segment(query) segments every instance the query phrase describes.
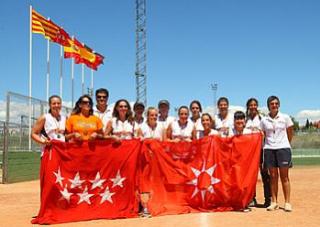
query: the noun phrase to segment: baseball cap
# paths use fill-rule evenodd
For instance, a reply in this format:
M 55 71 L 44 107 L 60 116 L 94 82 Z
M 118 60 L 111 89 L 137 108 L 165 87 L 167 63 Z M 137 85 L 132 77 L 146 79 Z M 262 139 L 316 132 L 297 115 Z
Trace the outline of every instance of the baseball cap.
M 160 105 L 164 105 L 163 104 L 168 106 L 169 108 L 170 106 L 169 101 L 167 100 L 160 100 L 158 104 L 158 108 L 160 108 Z
M 135 102 L 134 107 L 133 105 L 133 109 L 134 109 L 139 106 L 143 106 L 141 107 L 145 108 L 145 106 L 143 102 Z

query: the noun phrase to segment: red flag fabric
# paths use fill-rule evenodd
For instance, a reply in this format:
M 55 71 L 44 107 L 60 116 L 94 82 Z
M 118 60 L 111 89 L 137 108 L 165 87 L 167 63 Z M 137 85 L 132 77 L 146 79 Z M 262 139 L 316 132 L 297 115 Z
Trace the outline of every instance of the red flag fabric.
M 142 174 L 140 178 L 140 189 L 144 192 L 150 192 L 150 199 L 148 203 L 148 207 L 153 216 L 158 215 L 184 213 L 204 211 L 217 211 L 238 210 L 244 208 L 252 198 L 254 194 L 259 165 L 261 142 L 261 134 L 258 133 L 249 135 L 235 136 L 231 138 L 221 138 L 217 136 L 210 136 L 190 143 L 186 142 L 174 143 L 162 143 L 155 141 L 145 141 L 142 147 L 142 152 L 144 156 L 144 160 Z
M 47 19 L 33 9 L 32 12 L 32 32 L 34 33 L 43 34 L 46 38 L 63 46 L 70 46 L 68 39 L 70 39 L 70 37 L 66 31 L 62 28 L 57 25 L 52 21 L 49 19 Z
M 122 141 L 121 146 L 108 141 L 83 142 L 83 144 L 65 143 L 54 141 L 51 149 L 47 148 L 42 159 L 40 176 L 41 194 L 41 206 L 38 216 L 31 222 L 34 224 L 49 224 L 105 218 L 114 218 L 133 217 L 137 215 L 138 201 L 136 194 L 137 185 L 136 184 L 137 162 L 139 155 L 141 143 L 139 140 Z

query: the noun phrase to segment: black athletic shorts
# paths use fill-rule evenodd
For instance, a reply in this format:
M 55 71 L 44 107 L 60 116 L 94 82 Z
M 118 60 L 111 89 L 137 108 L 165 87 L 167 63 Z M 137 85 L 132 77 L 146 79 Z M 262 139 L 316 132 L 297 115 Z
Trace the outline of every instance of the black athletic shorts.
M 266 168 L 277 167 L 292 167 L 292 156 L 291 149 L 289 148 L 282 148 L 280 149 L 264 149 L 264 164 Z

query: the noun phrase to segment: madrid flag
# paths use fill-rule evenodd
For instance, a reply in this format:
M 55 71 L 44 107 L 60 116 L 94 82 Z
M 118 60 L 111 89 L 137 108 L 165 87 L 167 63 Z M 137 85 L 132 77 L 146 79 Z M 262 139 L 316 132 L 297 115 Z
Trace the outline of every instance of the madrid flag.
M 141 143 L 139 140 L 122 141 L 120 145 L 107 141 L 83 142 L 82 144 L 74 143 L 65 143 L 54 141 L 52 148 L 47 148 L 42 158 L 41 165 L 40 181 L 41 185 L 41 206 L 38 216 L 31 222 L 34 224 L 49 224 L 105 218 L 118 218 L 133 217 L 137 215 L 137 205 L 138 203 L 136 194 L 137 184 L 136 178 L 137 162 L 139 155 Z
M 155 141 L 145 141 L 142 146 L 142 153 L 144 157 L 142 165 L 142 174 L 140 178 L 140 187 L 142 192 L 150 194 L 150 199 L 147 206 L 153 215 L 173 214 L 206 211 L 218 211 L 239 210 L 245 207 L 253 197 L 256 184 L 260 157 L 262 137 L 260 133 L 237 136 L 230 138 L 222 138 L 215 135 L 191 142 L 167 143 L 163 143 Z

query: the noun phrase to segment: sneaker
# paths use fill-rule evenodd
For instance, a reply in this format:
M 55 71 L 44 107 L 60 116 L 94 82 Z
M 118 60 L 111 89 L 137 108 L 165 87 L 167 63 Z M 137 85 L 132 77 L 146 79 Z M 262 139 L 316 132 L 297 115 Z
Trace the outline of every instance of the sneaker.
M 250 212 L 253 210 L 251 208 L 247 207 L 243 209 L 242 212 L 247 212 L 245 213 Z
M 255 198 L 249 203 L 248 207 L 256 207 L 257 206 L 257 202 Z
M 289 203 L 285 203 L 284 206 L 284 211 L 288 212 L 292 212 L 292 205 Z
M 266 199 L 263 205 L 264 208 L 266 208 L 270 206 L 271 202 L 271 200 L 267 199 Z
M 275 202 L 271 202 L 270 206 L 267 207 L 267 211 L 273 211 L 279 208 L 278 204 Z
M 143 208 L 143 209 L 140 216 L 146 218 L 150 218 L 151 216 L 151 215 L 147 208 Z

